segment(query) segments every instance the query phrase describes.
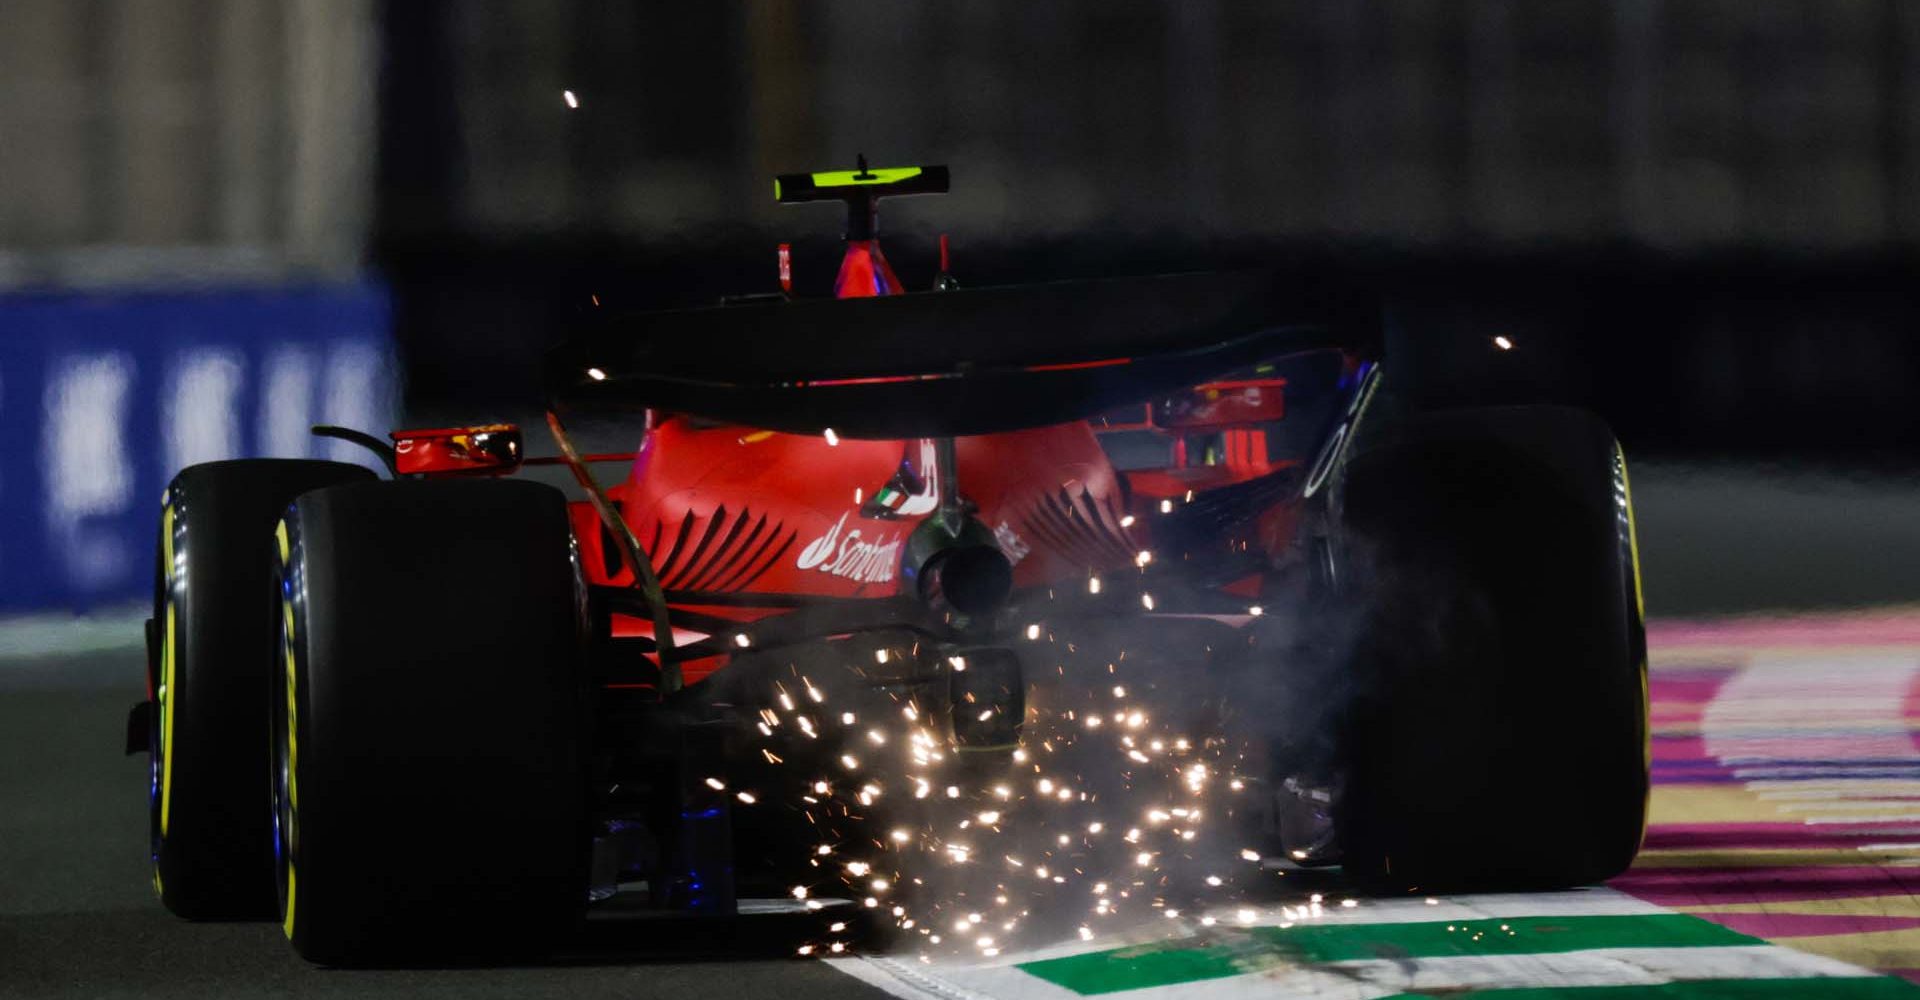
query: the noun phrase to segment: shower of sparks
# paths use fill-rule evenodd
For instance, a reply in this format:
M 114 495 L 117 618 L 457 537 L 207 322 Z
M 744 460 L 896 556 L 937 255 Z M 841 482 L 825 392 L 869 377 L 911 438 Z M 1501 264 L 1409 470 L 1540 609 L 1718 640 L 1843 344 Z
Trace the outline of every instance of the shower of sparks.
M 563 100 L 569 109 L 578 109 L 580 105 L 579 99 L 575 93 L 571 89 L 563 91 Z
M 1064 672 L 1080 665 L 1101 682 L 1071 686 L 1028 703 L 1019 746 L 984 754 L 953 745 L 948 718 L 989 722 L 1005 708 L 988 701 L 967 705 L 915 695 L 848 704 L 796 670 L 770 686 L 765 707 L 744 709 L 768 763 L 795 772 L 784 793 L 757 779 L 755 791 L 731 791 L 739 803 L 800 812 L 818 833 L 803 855 L 814 875 L 790 891 L 812 911 L 843 899 L 891 926 L 924 959 L 940 953 L 985 956 L 1073 937 L 1085 941 L 1137 929 L 1147 917 L 1173 934 L 1220 926 L 1317 919 L 1326 909 L 1357 907 L 1353 900 L 1255 909 L 1251 894 L 1275 884 L 1258 850 L 1224 838 L 1240 826 L 1222 820 L 1249 806 L 1248 747 L 1220 736 L 1179 731 L 1181 713 L 1153 700 L 1165 674 L 1134 674 L 1125 651 L 1090 662 L 1035 623 L 1020 627 L 1028 639 L 1060 643 Z M 854 671 L 929 662 L 924 651 L 895 647 L 860 652 Z M 823 937 L 797 947 L 801 956 L 844 954 L 851 945 L 846 922 L 834 922 Z M 972 674 L 966 657 L 942 654 L 934 660 L 949 675 Z M 1153 558 L 1143 549 L 1134 558 L 1143 569 Z M 1088 592 L 1099 594 L 1102 580 L 1089 576 Z M 726 782 L 713 777 L 708 786 L 726 792 Z

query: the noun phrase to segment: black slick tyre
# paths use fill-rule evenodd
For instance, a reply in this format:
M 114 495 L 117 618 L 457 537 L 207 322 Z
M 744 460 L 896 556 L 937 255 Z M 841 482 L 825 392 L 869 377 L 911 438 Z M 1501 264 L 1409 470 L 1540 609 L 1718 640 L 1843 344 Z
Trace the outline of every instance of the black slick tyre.
M 1367 882 L 1403 890 L 1474 890 L 1544 888 L 1596 883 L 1623 871 L 1636 854 L 1644 828 L 1648 783 L 1645 640 L 1625 464 L 1609 430 L 1591 414 L 1571 409 L 1531 406 L 1432 412 L 1406 418 L 1351 459 L 1340 484 L 1340 503 L 1362 616 L 1351 667 L 1360 686 L 1346 735 L 1351 756 L 1346 792 L 1336 818 L 1346 867 Z
M 488 961 L 540 952 L 571 927 L 583 911 L 588 883 L 588 689 L 583 661 L 581 600 L 564 499 L 548 486 L 515 480 L 381 482 L 307 493 L 290 508 L 280 528 L 283 602 L 281 668 L 274 698 L 275 811 L 282 926 L 300 955 L 317 963 L 340 965 Z
M 201 464 L 180 471 L 166 490 L 159 535 L 148 677 L 154 708 L 150 726 L 149 830 L 156 888 L 167 909 L 192 919 L 266 919 L 273 914 L 273 844 L 268 797 L 268 718 L 259 710 L 273 676 L 275 621 L 271 533 L 280 513 L 300 492 L 373 477 L 359 466 L 320 461 L 248 459 Z

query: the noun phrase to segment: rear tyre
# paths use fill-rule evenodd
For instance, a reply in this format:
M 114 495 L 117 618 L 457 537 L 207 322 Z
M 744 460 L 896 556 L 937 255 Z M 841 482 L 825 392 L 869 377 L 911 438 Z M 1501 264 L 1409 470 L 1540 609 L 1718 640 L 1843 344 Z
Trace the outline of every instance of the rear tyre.
M 1351 720 L 1349 781 L 1336 818 L 1347 869 L 1370 882 L 1399 889 L 1545 888 L 1598 882 L 1625 870 L 1638 849 L 1644 826 L 1648 781 L 1645 645 L 1625 462 L 1605 425 L 1588 413 L 1548 406 L 1443 411 L 1414 417 L 1350 461 L 1344 480 L 1344 521 L 1365 597 L 1352 668 L 1362 684 Z
M 549 486 L 488 480 L 375 483 L 318 491 L 297 500 L 280 527 L 283 605 L 281 668 L 273 702 L 274 800 L 282 924 L 298 953 L 313 962 L 341 965 L 484 960 L 538 953 L 573 926 L 584 907 L 588 885 L 588 688 L 583 661 L 582 604 L 563 497 Z
M 149 789 L 150 835 L 155 885 L 166 908 L 191 919 L 266 919 L 274 913 L 272 834 L 268 804 L 268 726 L 259 708 L 273 676 L 274 602 L 271 536 L 278 514 L 299 494 L 317 488 L 373 477 L 366 469 L 341 463 L 291 460 L 234 460 L 190 466 L 175 477 L 165 495 L 155 573 L 155 604 L 148 670 L 155 711 L 148 730 L 151 766 Z

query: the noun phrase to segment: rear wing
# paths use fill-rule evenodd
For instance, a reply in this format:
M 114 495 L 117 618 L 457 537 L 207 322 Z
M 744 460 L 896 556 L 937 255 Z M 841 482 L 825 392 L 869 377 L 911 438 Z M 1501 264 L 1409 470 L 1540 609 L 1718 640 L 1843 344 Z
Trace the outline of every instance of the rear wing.
M 980 434 L 1071 421 L 1284 355 L 1336 347 L 1371 356 L 1379 345 L 1377 310 L 1321 287 L 1302 288 L 1267 272 L 1181 275 L 981 288 L 857 299 L 778 302 L 626 315 L 600 315 L 547 358 L 547 388 L 557 408 L 654 407 L 773 430 L 815 434 L 829 428 L 850 439 Z
M 832 200 L 847 200 L 855 198 L 947 193 L 951 184 L 947 166 L 922 166 L 887 168 L 867 168 L 862 156 L 860 168 L 852 171 L 835 171 L 778 175 L 775 180 L 775 201 L 785 204 Z

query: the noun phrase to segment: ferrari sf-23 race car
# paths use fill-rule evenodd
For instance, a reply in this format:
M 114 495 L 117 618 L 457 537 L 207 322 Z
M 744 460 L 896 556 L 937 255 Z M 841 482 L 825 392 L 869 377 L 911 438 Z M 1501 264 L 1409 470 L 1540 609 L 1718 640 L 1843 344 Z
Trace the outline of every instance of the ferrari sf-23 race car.
M 906 292 L 875 238 L 879 198 L 946 191 L 946 168 L 866 169 L 780 177 L 778 200 L 847 205 L 846 250 L 832 298 L 794 298 L 784 245 L 780 291 L 701 309 L 633 314 L 598 309 L 547 361 L 554 457 L 526 457 L 518 427 L 493 424 L 372 435 L 323 427 L 379 452 L 391 475 L 326 461 L 238 460 L 191 466 L 172 480 L 161 511 L 147 672 L 149 696 L 130 716 L 128 752 L 149 751 L 153 882 L 166 908 L 191 919 L 277 918 L 300 955 L 341 965 L 550 947 L 596 901 L 618 896 L 689 914 L 732 915 L 743 899 L 840 897 L 913 933 L 911 892 L 940 892 L 916 850 L 955 870 L 1001 856 L 1030 897 L 1098 869 L 1107 840 L 1142 870 L 1201 851 L 1201 805 L 1249 864 L 1338 865 L 1357 883 L 1387 891 L 1551 887 L 1596 882 L 1624 870 L 1640 845 L 1648 787 L 1644 636 L 1627 469 L 1611 433 L 1594 415 L 1550 406 L 1431 406 L 1396 380 L 1377 311 L 1276 273 L 1229 273 L 961 288 L 943 266 L 930 291 Z M 639 447 L 615 455 L 583 453 L 566 423 L 625 414 Z M 581 498 L 515 472 L 564 465 Z M 1023 828 L 1024 857 L 983 845 Z

